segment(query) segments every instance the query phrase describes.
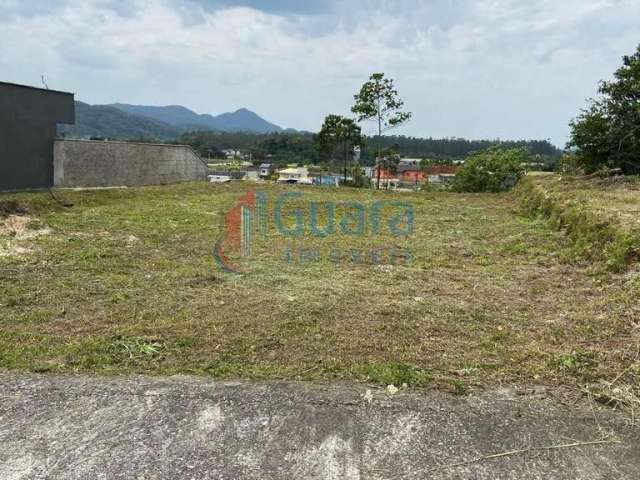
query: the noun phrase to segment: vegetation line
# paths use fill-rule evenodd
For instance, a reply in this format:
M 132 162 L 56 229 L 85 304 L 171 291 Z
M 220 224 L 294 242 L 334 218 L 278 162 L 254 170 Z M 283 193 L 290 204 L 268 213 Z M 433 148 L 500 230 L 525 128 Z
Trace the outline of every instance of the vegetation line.
M 590 208 L 583 200 L 572 198 L 571 192 L 555 191 L 555 186 L 549 181 L 529 177 L 523 179 L 514 191 L 522 212 L 530 216 L 540 216 L 549 219 L 555 228 L 566 232 L 572 244 L 572 257 L 603 262 L 608 270 L 619 272 L 623 271 L 638 258 L 638 237 L 633 231 L 626 231 L 611 218 L 604 214 L 597 213 L 594 208 Z

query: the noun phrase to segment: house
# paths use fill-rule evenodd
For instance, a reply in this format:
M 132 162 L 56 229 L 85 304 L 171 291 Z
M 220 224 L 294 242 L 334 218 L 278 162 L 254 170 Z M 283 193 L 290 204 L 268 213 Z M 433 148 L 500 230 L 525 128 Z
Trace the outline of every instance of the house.
M 226 159 L 232 159 L 241 158 L 242 156 L 241 152 L 239 150 L 231 149 L 225 149 L 221 150 L 222 153 Z
M 75 120 L 74 94 L 9 83 L 0 82 L 0 190 L 14 190 L 38 188 L 48 188 L 54 186 L 54 142 L 57 132 L 57 123 L 73 124 Z
M 375 174 L 375 167 L 369 166 L 365 166 L 364 168 L 363 166 L 364 174 L 367 178 L 374 178 Z
M 399 181 L 404 183 L 421 184 L 427 181 L 426 174 L 420 169 L 421 159 L 401 159 L 397 167 Z
M 419 169 L 422 161 L 421 159 L 411 158 L 403 158 L 399 160 L 398 167 L 417 168 Z
M 454 174 L 445 173 L 441 174 L 435 175 L 430 175 L 429 178 L 429 183 L 440 184 L 448 184 L 452 183 L 456 175 Z
M 394 173 L 388 169 L 377 167 L 372 167 L 371 175 L 372 180 L 377 180 L 378 176 L 378 170 L 380 170 L 380 178 L 381 182 L 384 181 L 392 180 L 396 182 L 399 181 L 398 175 Z
M 278 182 L 282 183 L 303 184 L 313 184 L 312 180 L 308 174 L 308 169 L 305 167 L 289 167 L 278 172 L 279 175 Z
M 451 183 L 460 167 L 460 165 L 453 164 L 449 165 L 434 164 L 429 166 L 426 170 L 428 182 L 435 184 L 444 184 Z
M 259 173 L 259 171 L 255 169 L 247 169 L 245 173 L 244 180 L 255 181 L 256 181 L 260 180 Z
M 267 179 L 268 178 L 273 174 L 275 170 L 275 166 L 273 164 L 269 163 L 263 163 L 259 166 L 258 171 L 258 176 L 263 179 Z
M 341 180 L 342 182 L 342 177 L 334 175 L 318 175 L 313 177 L 313 184 L 321 186 L 333 186 L 338 187 Z

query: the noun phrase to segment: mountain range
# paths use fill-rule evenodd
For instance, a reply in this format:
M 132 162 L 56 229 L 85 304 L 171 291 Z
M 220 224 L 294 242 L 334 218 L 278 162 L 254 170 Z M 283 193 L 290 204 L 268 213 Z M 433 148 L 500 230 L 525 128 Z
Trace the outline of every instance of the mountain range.
M 205 114 L 198 114 L 182 106 L 152 106 L 132 105 L 116 103 L 111 106 L 131 115 L 145 117 L 172 125 L 184 130 L 235 131 L 247 131 L 257 133 L 266 133 L 281 132 L 282 128 L 265 120 L 250 110 L 242 108 L 232 113 L 226 113 L 216 116 Z
M 174 140 L 187 131 L 207 131 L 269 133 L 285 131 L 280 127 L 267 121 L 248 109 L 242 108 L 234 112 L 214 116 L 207 114 L 199 114 L 182 106 L 152 106 L 121 104 L 101 105 L 91 105 L 81 102 L 76 102 L 76 123 L 72 126 L 61 126 L 59 132 L 61 136 L 77 138 L 97 137 L 115 139 L 142 139 Z

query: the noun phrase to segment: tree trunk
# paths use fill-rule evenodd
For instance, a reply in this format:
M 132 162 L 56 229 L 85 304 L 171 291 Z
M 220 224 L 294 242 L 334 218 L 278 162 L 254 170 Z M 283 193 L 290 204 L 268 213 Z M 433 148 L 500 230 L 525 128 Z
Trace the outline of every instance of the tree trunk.
M 344 178 L 343 182 L 345 186 L 346 185 L 347 179 L 347 147 L 346 140 L 343 144 L 343 151 L 344 171 Z
M 376 160 L 377 168 L 377 183 L 376 190 L 380 188 L 381 164 L 381 131 L 382 127 L 381 122 L 382 120 L 381 115 L 380 104 L 380 100 L 378 97 L 377 104 L 378 129 L 377 148 L 377 156 Z

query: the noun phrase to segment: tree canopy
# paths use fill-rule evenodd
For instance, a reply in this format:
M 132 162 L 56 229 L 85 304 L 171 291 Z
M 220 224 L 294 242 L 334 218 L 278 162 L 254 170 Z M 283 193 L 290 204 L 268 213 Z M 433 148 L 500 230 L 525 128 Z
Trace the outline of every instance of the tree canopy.
M 411 119 L 412 113 L 403 111 L 404 103 L 399 96 L 392 79 L 386 78 L 384 73 L 374 73 L 354 97 L 355 103 L 351 110 L 356 116 L 358 122 L 367 121 L 376 121 L 378 134 L 377 140 L 378 154 L 376 158 L 381 159 L 381 138 L 383 133 L 399 126 Z M 378 169 L 377 182 L 377 188 L 379 188 L 380 182 L 380 169 Z
M 529 157 L 529 152 L 525 149 L 520 148 L 510 149 L 505 149 L 497 147 L 493 147 L 485 151 L 474 153 L 467 158 L 461 169 L 457 172 L 453 186 L 455 191 L 470 192 L 498 192 L 508 190 L 514 186 L 524 173 L 524 165 Z
M 362 145 L 363 141 L 360 128 L 354 120 L 338 115 L 327 115 L 320 131 L 314 138 L 315 144 L 321 159 L 329 159 L 337 152 L 343 160 L 343 167 L 344 181 L 347 182 L 347 174 L 349 159 L 353 154 L 354 147 Z
M 314 134 L 305 132 L 262 134 L 239 132 L 191 132 L 181 136 L 177 142 L 190 145 L 204 157 L 223 158 L 222 150 L 227 149 L 239 150 L 245 153 L 251 153 L 254 161 L 261 162 L 266 160 L 272 163 L 282 164 L 293 163 L 318 164 L 322 161 L 314 143 Z M 560 156 L 562 152 L 545 140 L 502 141 L 498 140 L 470 140 L 459 138 L 438 139 L 388 135 L 381 137 L 365 137 L 361 153 L 361 165 L 374 165 L 378 150 L 377 143 L 379 139 L 382 152 L 390 149 L 404 157 L 417 158 L 429 158 L 437 161 L 460 160 L 475 151 L 485 150 L 497 144 L 505 148 L 526 147 L 534 157 L 540 157 L 548 160 L 551 167 Z
M 570 124 L 571 134 L 568 147 L 575 149 L 578 164 L 588 173 L 604 168 L 619 168 L 623 173 L 630 174 L 640 173 L 640 45 L 633 55 L 623 57 L 623 65 L 615 72 L 613 81 L 602 81 L 598 89 L 599 97 L 591 100 L 589 106 Z

